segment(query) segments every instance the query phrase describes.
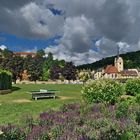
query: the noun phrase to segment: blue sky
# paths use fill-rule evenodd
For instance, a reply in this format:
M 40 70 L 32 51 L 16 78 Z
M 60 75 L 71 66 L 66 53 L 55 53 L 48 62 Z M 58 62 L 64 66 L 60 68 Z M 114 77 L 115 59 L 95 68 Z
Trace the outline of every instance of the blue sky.
M 43 40 L 39 39 L 41 40 L 33 39 L 29 39 L 17 37 L 17 36 L 4 33 L 0 33 L 0 46 L 3 45 L 7 46 L 8 48 L 9 49 L 13 51 L 28 51 L 33 50 L 37 48 L 38 49 L 44 49 L 49 46 L 52 46 L 57 45 L 57 41 L 56 40 L 60 39 L 60 37 L 56 37 L 49 39 L 44 40 L 42 39 Z
M 50 46 L 54 46 L 58 45 L 57 41 L 60 40 L 61 37 L 60 36 L 56 36 L 51 38 L 43 39 L 30 39 L 19 37 L 15 35 L 9 34 L 2 32 L 0 32 L 0 46 L 3 45 L 7 47 L 9 49 L 15 52 L 27 51 L 31 51 L 35 49 L 44 49 Z M 62 11 L 54 8 L 52 7 L 49 8 L 49 9 L 52 13 L 54 15 L 62 15 Z M 41 20 L 39 21 L 41 25 L 42 25 L 46 24 Z

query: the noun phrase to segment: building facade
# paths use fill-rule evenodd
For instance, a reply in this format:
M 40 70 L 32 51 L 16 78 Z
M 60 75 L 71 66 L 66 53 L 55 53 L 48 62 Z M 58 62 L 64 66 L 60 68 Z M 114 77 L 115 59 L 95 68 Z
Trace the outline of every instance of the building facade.
M 104 75 L 105 76 L 103 77 L 108 79 L 109 78 L 110 79 L 114 79 L 118 78 L 118 69 L 114 66 L 110 65 L 106 67 Z

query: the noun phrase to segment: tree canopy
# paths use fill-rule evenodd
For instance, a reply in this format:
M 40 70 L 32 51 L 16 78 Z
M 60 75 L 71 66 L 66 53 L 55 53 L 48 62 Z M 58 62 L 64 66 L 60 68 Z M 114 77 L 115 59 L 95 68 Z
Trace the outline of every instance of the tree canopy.
M 53 55 L 52 53 L 48 53 L 48 57 L 44 57 L 45 52 L 42 50 L 38 50 L 35 56 L 36 57 L 28 56 L 25 57 L 13 55 L 13 52 L 10 51 L 6 49 L 7 50 L 1 50 L 2 57 L 0 57 L 0 68 L 3 69 L 11 71 L 13 78 L 12 78 L 15 83 L 18 77 L 21 81 L 22 80 L 22 76 L 21 76 L 25 69 L 28 73 L 30 75 L 29 78 L 32 81 L 40 80 L 44 80 L 46 81 L 50 79 L 52 80 L 56 80 L 60 78 L 60 76 L 62 80 L 62 77 L 68 80 L 75 80 L 76 78 L 76 67 L 70 62 L 66 62 L 63 60 L 57 60 L 59 59 L 54 60 Z

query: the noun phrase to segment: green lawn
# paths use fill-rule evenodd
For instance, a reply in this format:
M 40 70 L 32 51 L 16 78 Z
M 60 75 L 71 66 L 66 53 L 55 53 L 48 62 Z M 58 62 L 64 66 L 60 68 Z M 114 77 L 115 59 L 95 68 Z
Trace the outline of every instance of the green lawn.
M 39 84 L 34 84 L 26 85 L 28 84 L 25 84 L 21 85 L 14 85 L 13 89 L 15 90 L 10 94 L 4 95 L 0 95 L 0 125 L 11 123 L 14 124 L 22 124 L 22 120 L 28 115 L 32 115 L 34 118 L 38 117 L 40 113 L 45 111 L 49 109 L 59 109 L 59 107 L 66 103 L 75 102 L 76 102 L 80 101 L 81 97 L 81 89 L 82 85 L 48 85 L 44 84 L 38 85 Z M 59 97 L 56 99 L 40 99 L 36 101 L 35 101 L 31 99 L 31 95 L 28 93 L 26 92 L 33 90 L 38 90 L 40 89 L 51 89 L 58 90 L 61 92 L 56 94 Z

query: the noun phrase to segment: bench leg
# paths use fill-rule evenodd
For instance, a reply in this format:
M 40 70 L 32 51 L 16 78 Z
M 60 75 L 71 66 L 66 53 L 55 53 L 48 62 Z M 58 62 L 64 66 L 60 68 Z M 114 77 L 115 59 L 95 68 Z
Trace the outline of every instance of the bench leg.
M 35 97 L 35 100 L 37 100 L 37 97 Z
M 53 98 L 55 99 L 57 97 L 54 96 Z

